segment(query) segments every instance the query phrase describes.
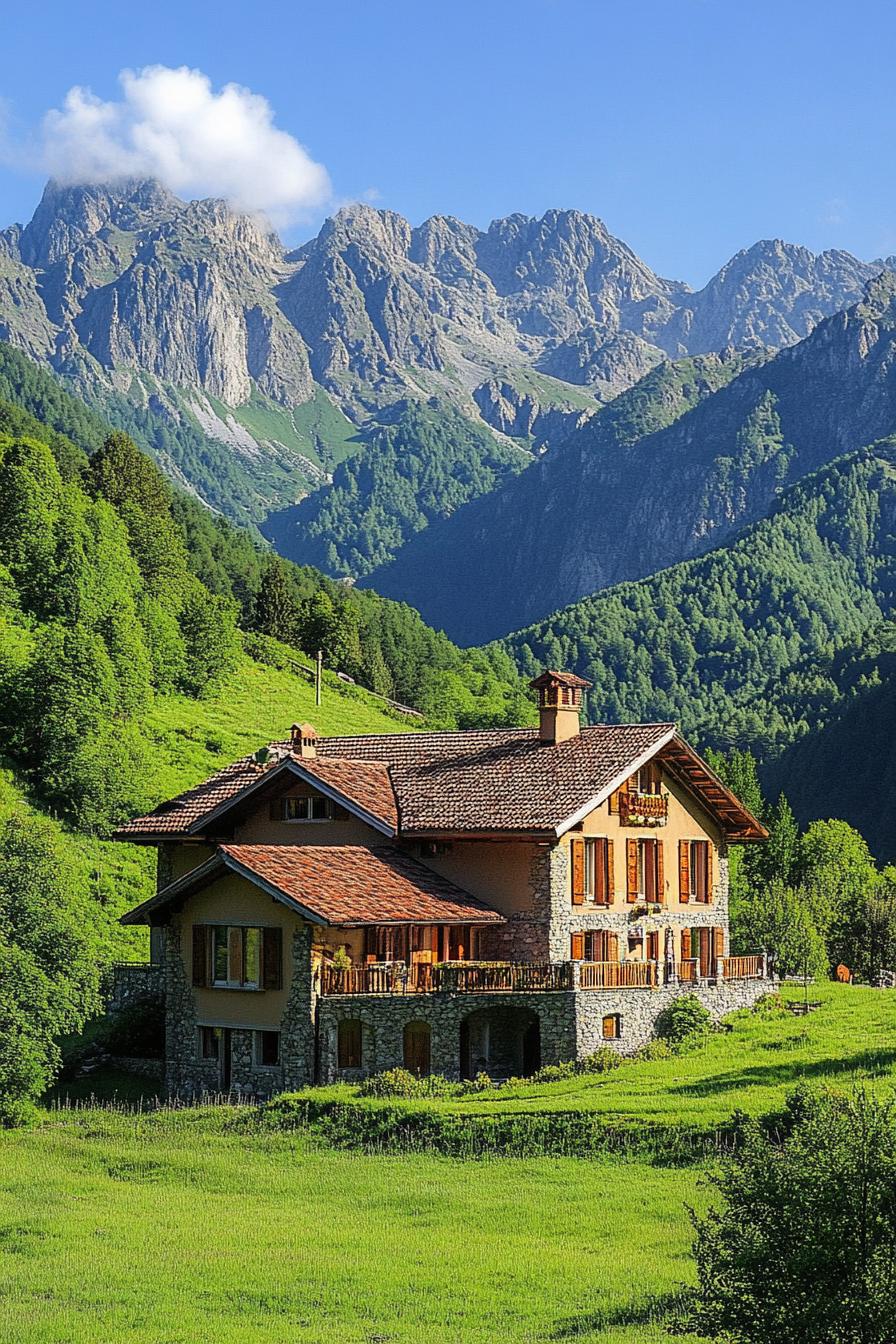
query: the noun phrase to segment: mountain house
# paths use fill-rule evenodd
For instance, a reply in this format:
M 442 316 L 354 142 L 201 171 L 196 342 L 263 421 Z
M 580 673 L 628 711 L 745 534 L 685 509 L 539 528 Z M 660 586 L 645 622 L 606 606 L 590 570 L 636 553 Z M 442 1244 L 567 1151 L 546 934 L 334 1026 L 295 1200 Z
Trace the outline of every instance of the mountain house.
M 291 737 L 236 762 L 200 785 L 120 828 L 118 839 L 158 846 L 158 887 L 155 896 L 124 916 L 125 924 L 148 924 L 166 998 L 166 1084 L 174 1095 L 225 1089 L 263 1095 L 316 1082 L 353 1079 L 397 1065 L 459 1077 L 528 1075 L 543 1064 L 587 1055 L 603 1044 L 628 1053 L 650 1038 L 659 1013 L 680 993 L 695 993 L 717 1015 L 750 1003 L 768 988 L 763 956 L 730 956 L 728 933 L 728 845 L 764 840 L 765 830 L 669 723 L 579 727 L 582 693 L 589 683 L 567 673 L 547 671 L 532 682 L 539 699 L 540 727 L 319 738 L 310 724 L 294 725 Z

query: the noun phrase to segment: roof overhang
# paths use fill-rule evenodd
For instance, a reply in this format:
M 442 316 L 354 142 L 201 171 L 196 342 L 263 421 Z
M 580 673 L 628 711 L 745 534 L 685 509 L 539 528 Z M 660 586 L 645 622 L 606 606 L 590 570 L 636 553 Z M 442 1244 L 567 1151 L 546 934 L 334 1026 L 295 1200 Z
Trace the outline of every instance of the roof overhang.
M 762 824 L 723 782 L 704 759 L 677 733 L 662 751 L 662 762 L 672 776 L 719 824 L 727 840 L 732 843 L 751 843 L 768 839 L 768 831 Z
M 294 756 L 287 756 L 279 764 L 192 824 L 185 833 L 189 836 L 204 835 L 229 813 L 239 810 L 259 796 L 264 796 L 274 783 L 292 777 L 311 786 L 363 822 L 380 833 L 391 838 L 396 834 L 395 828 L 319 777 L 312 768 L 306 768 Z
M 605 801 L 627 780 L 651 759 L 664 746 L 675 737 L 676 731 L 673 725 L 637 757 L 628 762 L 614 779 L 567 818 L 557 825 L 553 833 L 559 838 L 580 823 L 587 816 Z
M 121 917 L 120 922 L 125 925 L 149 924 L 153 922 L 150 917 L 154 912 L 179 904 L 189 896 L 232 872 L 250 882 L 272 898 L 311 923 L 326 926 L 328 921 L 312 910 L 281 890 L 277 886 L 237 861 L 232 855 L 218 851 L 210 859 L 194 868 L 158 892 L 151 898 Z

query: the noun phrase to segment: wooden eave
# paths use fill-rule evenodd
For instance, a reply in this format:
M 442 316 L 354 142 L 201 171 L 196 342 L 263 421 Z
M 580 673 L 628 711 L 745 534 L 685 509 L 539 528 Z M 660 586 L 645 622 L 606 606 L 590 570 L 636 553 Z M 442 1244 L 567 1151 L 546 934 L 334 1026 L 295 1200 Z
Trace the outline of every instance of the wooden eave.
M 767 839 L 768 833 L 766 829 L 727 787 L 710 767 L 677 733 L 657 754 L 670 775 L 719 823 L 727 839 L 733 843 L 751 843 Z

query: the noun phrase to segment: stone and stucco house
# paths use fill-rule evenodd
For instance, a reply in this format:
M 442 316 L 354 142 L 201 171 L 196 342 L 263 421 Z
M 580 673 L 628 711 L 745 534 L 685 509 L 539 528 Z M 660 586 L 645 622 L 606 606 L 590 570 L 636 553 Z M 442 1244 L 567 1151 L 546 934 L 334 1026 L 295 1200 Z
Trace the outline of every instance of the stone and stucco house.
M 228 1090 L 266 1094 L 319 1081 L 356 1077 L 397 1065 L 454 1076 L 527 1074 L 543 1064 L 586 1055 L 605 1043 L 627 1053 L 649 1038 L 658 1015 L 674 996 L 693 991 L 718 1015 L 752 1001 L 768 988 L 762 956 L 731 957 L 728 930 L 728 845 L 763 840 L 764 829 L 669 723 L 580 727 L 582 679 L 549 671 L 532 683 L 539 695 L 540 728 L 319 738 L 308 724 L 120 829 L 118 839 L 158 846 L 158 893 L 123 919 L 128 924 L 150 924 L 166 995 L 168 1088 L 175 1093 Z

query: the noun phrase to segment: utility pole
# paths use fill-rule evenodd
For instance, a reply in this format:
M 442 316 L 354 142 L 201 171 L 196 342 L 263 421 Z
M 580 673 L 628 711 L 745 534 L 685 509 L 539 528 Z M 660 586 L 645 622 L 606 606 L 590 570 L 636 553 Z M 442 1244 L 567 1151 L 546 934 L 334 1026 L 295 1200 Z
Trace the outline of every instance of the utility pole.
M 316 657 L 315 688 L 315 703 L 318 708 L 321 704 L 322 688 L 322 673 L 323 657 L 322 650 L 318 649 Z

